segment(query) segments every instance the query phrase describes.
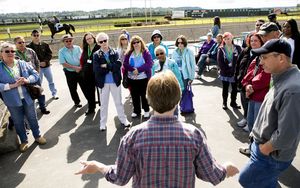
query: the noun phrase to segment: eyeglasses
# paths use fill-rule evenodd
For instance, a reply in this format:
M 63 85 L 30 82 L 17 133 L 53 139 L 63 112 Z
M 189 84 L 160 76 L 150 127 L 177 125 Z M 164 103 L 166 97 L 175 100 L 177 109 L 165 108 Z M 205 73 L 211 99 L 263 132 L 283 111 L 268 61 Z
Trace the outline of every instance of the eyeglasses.
M 263 25 L 264 24 L 256 24 L 257 27 L 259 27 Z
M 17 51 L 13 50 L 5 50 L 4 52 L 8 54 L 9 53 L 15 53 Z
M 26 42 L 23 41 L 19 41 L 21 42 L 17 42 L 17 44 L 24 44 Z
M 138 44 L 141 42 L 139 41 L 136 41 L 132 42 L 133 45 Z
M 32 36 L 34 37 L 39 37 L 41 35 L 37 34 L 35 35 Z
M 102 41 L 98 41 L 100 44 L 108 42 L 106 41 L 108 40 L 104 40 Z
M 121 40 L 129 40 L 126 38 L 121 38 Z
M 66 40 L 63 42 L 67 43 L 71 43 L 73 41 L 71 40 Z
M 88 40 L 92 40 L 93 38 L 91 36 L 90 38 L 86 38 L 86 42 Z
M 160 52 L 162 53 L 157 53 L 156 55 L 157 57 L 161 55 L 164 55 L 164 52 Z

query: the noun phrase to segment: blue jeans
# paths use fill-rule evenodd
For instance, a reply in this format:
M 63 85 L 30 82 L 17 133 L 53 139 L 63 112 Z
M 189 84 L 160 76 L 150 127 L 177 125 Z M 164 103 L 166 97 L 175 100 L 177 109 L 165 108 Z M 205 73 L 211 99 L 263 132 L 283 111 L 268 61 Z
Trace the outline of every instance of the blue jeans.
M 250 160 L 247 164 L 245 168 L 240 172 L 239 181 L 240 184 L 245 188 L 276 188 L 277 186 L 277 180 L 280 173 L 289 167 L 292 161 L 285 162 L 281 161 L 278 161 L 274 159 L 270 156 L 266 156 L 261 153 L 260 151 L 257 143 L 253 142 L 251 145 L 251 155 Z
M 34 102 L 32 104 L 28 105 L 24 99 L 22 101 L 23 105 L 18 107 L 12 107 L 8 106 L 8 109 L 10 113 L 13 120 L 16 131 L 21 141 L 21 143 L 25 143 L 28 140 L 24 124 L 24 122 L 25 116 L 28 121 L 33 134 L 34 138 L 39 138 L 40 136 L 40 134 L 38 122 L 36 114 Z
M 43 76 L 45 76 L 48 82 L 49 88 L 53 97 L 54 96 L 57 94 L 57 89 L 56 91 L 55 85 L 53 79 L 52 70 L 51 72 L 51 67 L 49 66 L 50 67 L 40 68 L 40 81 L 42 84 L 43 78 Z
M 251 100 L 249 100 L 248 105 L 247 120 L 247 124 L 250 132 L 251 132 L 255 121 L 257 116 L 262 103 L 263 102 L 258 102 Z
M 202 75 L 204 70 L 206 66 L 206 60 L 208 56 L 207 54 L 203 54 L 200 56 L 197 66 L 198 64 L 198 75 L 201 76 Z

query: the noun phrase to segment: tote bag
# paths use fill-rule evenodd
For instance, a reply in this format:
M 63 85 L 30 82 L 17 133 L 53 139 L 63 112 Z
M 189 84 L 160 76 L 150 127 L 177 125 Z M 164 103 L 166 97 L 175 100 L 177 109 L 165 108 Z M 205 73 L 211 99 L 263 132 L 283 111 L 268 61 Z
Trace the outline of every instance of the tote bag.
M 193 101 L 193 95 L 191 85 L 188 85 L 186 89 L 183 92 L 182 97 L 180 103 L 180 107 L 181 113 L 192 113 L 194 112 Z

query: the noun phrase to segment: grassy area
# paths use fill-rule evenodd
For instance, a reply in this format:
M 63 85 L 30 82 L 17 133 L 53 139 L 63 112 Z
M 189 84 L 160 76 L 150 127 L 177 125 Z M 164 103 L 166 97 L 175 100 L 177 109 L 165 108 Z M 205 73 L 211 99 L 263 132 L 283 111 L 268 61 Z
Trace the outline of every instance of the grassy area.
M 91 32 L 95 32 L 111 30 L 120 30 L 120 27 L 115 27 L 114 24 L 117 23 L 140 22 L 145 20 L 144 16 L 139 18 L 133 18 L 133 21 L 131 18 L 109 19 L 90 20 L 68 21 L 67 23 L 74 25 L 77 33 L 82 33 L 90 31 Z M 40 26 L 37 24 L 26 24 L 24 25 L 13 25 L 9 26 L 11 33 L 11 37 L 13 38 L 19 35 L 26 37 L 30 37 L 31 31 L 38 28 Z M 212 24 L 212 18 L 198 18 L 200 19 L 182 20 L 171 21 L 170 26 L 183 25 L 191 25 Z M 262 18 L 266 19 L 266 17 L 260 16 L 256 16 L 252 17 L 235 17 L 221 18 L 222 24 L 227 23 L 236 23 L 255 22 L 257 19 Z M 8 35 L 6 32 L 7 26 L 0 26 L 0 40 L 8 40 Z M 278 16 L 278 20 L 281 21 L 287 20 L 291 18 L 298 20 L 300 19 L 299 15 L 286 16 Z M 50 36 L 50 32 L 47 26 L 44 26 L 44 31 L 43 36 Z M 153 17 L 153 20 L 158 21 L 165 21 L 164 17 Z M 139 28 L 142 27 L 150 27 L 148 26 L 135 26 Z M 134 27 L 127 27 L 130 28 L 136 28 Z

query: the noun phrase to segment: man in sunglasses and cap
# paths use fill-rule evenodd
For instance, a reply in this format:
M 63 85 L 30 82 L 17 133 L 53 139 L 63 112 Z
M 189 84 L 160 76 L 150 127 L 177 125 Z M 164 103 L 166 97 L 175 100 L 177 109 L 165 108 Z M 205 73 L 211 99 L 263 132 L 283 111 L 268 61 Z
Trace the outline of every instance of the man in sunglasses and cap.
M 253 141 L 251 145 L 251 155 L 250 160 L 240 174 L 239 181 L 243 187 L 277 187 L 277 180 L 280 173 L 289 167 L 295 157 L 300 138 L 300 107 L 300 72 L 296 65 L 292 65 L 290 57 L 291 51 L 290 45 L 285 41 L 281 39 L 271 39 L 260 48 L 252 50 L 253 54 L 260 55 L 260 63 L 263 67 L 264 71 L 272 74 L 272 81 L 270 89 L 265 98 L 259 112 L 250 136 L 251 136 Z
M 81 68 L 80 63 L 80 59 L 82 51 L 80 47 L 76 45 L 73 44 L 73 40 L 74 38 L 69 34 L 67 34 L 62 36 L 61 40 L 64 44 L 64 47 L 59 50 L 59 61 L 63 68 L 67 81 L 67 82 L 72 99 L 74 102 L 74 106 L 78 108 L 82 107 L 79 96 L 77 92 L 77 85 L 79 84 L 83 92 L 84 91 L 86 90 L 82 89 L 84 86 L 83 78 L 80 75 Z

